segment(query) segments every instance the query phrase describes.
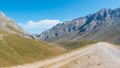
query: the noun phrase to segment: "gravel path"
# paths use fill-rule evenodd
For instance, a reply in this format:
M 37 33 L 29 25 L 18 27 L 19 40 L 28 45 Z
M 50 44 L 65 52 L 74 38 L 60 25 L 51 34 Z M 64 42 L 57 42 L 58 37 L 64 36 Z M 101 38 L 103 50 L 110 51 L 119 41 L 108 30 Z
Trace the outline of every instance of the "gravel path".
M 120 50 L 119 50 L 112 45 L 112 44 L 105 43 L 101 42 L 103 43 L 99 43 L 93 48 L 90 49 L 92 50 L 89 50 L 83 53 L 85 53 L 85 54 L 79 57 L 71 62 L 70 62 L 67 64 L 62 66 L 61 68 L 120 68 Z
M 71 53 L 64 54 L 53 58 L 38 62 L 31 63 L 27 64 L 21 65 L 10 67 L 8 68 L 61 68 L 59 67 L 64 68 L 120 68 L 120 50 L 119 50 L 112 44 L 107 43 L 103 42 L 99 42 L 99 43 L 94 44 L 84 48 L 70 52 Z

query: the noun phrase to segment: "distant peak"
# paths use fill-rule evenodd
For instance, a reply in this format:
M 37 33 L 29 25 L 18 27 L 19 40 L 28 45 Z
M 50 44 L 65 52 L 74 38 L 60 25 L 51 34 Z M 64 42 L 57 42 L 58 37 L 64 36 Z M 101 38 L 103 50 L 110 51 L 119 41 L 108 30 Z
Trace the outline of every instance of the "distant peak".
M 105 8 L 103 8 L 98 12 L 105 12 L 109 10 Z
M 103 9 L 100 9 L 100 11 L 104 11 L 108 9 L 105 8 L 101 8 Z

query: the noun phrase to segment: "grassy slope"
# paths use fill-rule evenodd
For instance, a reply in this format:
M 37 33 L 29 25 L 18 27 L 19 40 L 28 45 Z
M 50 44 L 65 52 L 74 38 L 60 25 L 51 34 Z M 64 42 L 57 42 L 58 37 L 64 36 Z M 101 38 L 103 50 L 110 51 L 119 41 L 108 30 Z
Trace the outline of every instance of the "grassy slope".
M 51 44 L 51 46 L 46 43 L 43 42 L 39 40 L 34 40 L 28 39 L 21 37 L 18 35 L 8 34 L 4 32 L 0 31 L 0 33 L 4 34 L 4 40 L 0 40 L 0 67 L 5 66 L 9 66 L 14 65 L 21 64 L 29 62 L 32 62 L 45 59 L 48 58 L 49 58 L 56 55 L 60 54 L 63 52 L 60 50 L 55 48 L 55 46 L 52 46 Z

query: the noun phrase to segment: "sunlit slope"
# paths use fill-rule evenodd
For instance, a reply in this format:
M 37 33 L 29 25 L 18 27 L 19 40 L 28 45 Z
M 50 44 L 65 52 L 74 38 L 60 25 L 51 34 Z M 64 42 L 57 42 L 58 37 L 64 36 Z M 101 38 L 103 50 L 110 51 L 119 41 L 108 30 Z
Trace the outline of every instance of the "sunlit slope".
M 57 47 L 50 45 L 49 45 L 46 43 L 42 41 L 38 40 L 34 40 L 22 37 L 16 34 L 9 34 L 3 31 L 3 33 L 1 30 L 0 34 L 3 34 L 4 35 L 2 39 L 1 41 L 0 39 L 0 67 L 5 66 L 9 66 L 14 65 L 21 64 L 29 62 L 37 61 L 38 60 L 42 60 L 46 58 L 50 58 L 51 57 L 59 54 L 63 52 L 62 51 L 58 49 L 55 48 Z
M 26 32 L 18 25 L 10 18 L 6 16 L 4 15 L 6 14 L 0 13 L 0 68 L 5 66 L 9 66 L 21 64 L 28 63 L 41 60 L 52 57 L 53 56 L 57 55 L 63 52 L 65 50 L 59 50 L 62 49 L 61 47 L 57 46 L 50 45 L 42 41 L 37 39 L 35 36 L 30 34 Z

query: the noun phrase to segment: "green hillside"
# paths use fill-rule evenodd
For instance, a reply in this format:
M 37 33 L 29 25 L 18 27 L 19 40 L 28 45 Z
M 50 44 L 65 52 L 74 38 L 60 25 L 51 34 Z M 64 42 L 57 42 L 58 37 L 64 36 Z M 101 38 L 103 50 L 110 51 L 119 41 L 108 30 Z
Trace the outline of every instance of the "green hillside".
M 39 40 L 35 40 L 24 38 L 18 35 L 14 34 L 9 34 L 5 32 L 1 31 L 0 30 L 0 34 L 1 34 L 5 35 L 3 36 L 3 40 L 0 40 L 0 67 L 7 66 L 16 65 L 25 63 L 32 62 L 45 59 L 48 58 L 49 58 L 56 55 L 60 54 L 64 51 L 62 51 L 58 49 L 55 48 L 57 47 L 50 45 L 48 45 L 48 44 L 44 42 Z

